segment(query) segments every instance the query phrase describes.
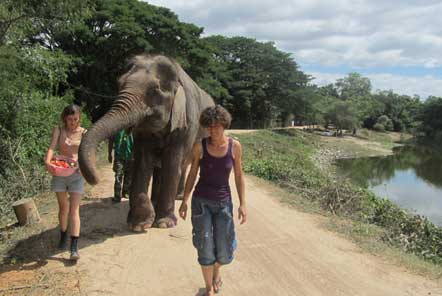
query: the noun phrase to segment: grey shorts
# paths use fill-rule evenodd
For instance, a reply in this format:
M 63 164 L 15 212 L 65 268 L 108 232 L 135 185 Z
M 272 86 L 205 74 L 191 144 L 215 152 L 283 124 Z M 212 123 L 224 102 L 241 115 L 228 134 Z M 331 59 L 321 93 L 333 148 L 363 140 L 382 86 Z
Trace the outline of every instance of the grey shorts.
M 82 175 L 78 173 L 75 173 L 70 176 L 65 177 L 57 176 L 53 176 L 51 183 L 51 190 L 54 192 L 68 192 L 79 193 L 83 194 L 84 192 L 84 183 L 85 183 L 84 179 Z

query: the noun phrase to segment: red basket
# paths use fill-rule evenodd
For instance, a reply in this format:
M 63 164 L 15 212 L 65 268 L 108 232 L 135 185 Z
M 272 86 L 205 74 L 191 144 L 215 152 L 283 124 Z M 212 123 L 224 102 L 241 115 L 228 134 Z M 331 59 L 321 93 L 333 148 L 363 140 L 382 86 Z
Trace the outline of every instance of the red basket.
M 78 169 L 78 162 L 70 158 L 63 156 L 55 156 L 51 159 L 50 168 L 50 173 L 55 176 L 59 176 L 66 177 L 71 175 L 77 171 Z M 69 165 L 69 167 L 62 167 L 51 162 L 53 161 L 63 161 Z

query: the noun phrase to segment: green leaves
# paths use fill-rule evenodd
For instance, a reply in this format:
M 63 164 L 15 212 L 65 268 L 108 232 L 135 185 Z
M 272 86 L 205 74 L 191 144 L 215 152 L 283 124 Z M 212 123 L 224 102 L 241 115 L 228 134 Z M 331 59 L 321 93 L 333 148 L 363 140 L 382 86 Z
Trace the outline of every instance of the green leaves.
M 0 155 L 0 214 L 3 218 L 10 217 L 11 213 L 10 203 L 20 198 L 31 197 L 46 188 L 48 179 L 43 164 L 43 157 L 48 147 L 52 130 L 59 123 L 61 111 L 65 105 L 73 100 L 70 94 L 60 90 L 59 86 L 65 86 L 66 84 L 68 70 L 71 64 L 71 59 L 59 51 L 49 51 L 39 46 L 21 48 L 7 45 L 0 48 L 0 151 L 3 151 Z
M 250 38 L 240 37 L 227 38 L 222 36 L 213 36 L 206 39 L 210 45 L 217 72 L 212 74 L 218 76 L 222 86 L 228 91 L 230 97 L 218 97 L 214 93 L 215 99 L 231 107 L 234 120 L 234 126 L 251 128 L 260 127 L 267 127 L 272 125 L 272 121 L 279 120 L 288 115 L 299 98 L 296 94 L 296 90 L 306 86 L 309 78 L 298 69 L 297 65 L 290 55 L 278 50 L 272 42 L 262 43 Z
M 415 128 L 417 124 L 417 116 L 421 103 L 419 97 L 413 97 L 397 94 L 392 91 L 377 91 L 373 93 L 370 80 L 358 73 L 350 73 L 345 77 L 337 80 L 336 83 L 321 87 L 314 93 L 317 97 L 315 104 L 309 104 L 313 114 L 321 114 L 321 116 L 316 116 L 316 122 L 320 122 L 321 117 L 327 125 L 329 123 L 347 128 L 356 128 L 361 126 L 367 128 L 374 128 L 380 130 L 403 131 Z M 391 121 L 385 122 L 386 126 L 382 123 L 377 122 L 381 116 L 387 116 Z
M 60 22 L 51 23 L 41 27 L 37 26 L 29 37 L 33 42 L 37 42 L 42 46 L 51 49 L 57 48 L 71 56 L 76 70 L 69 73 L 69 83 L 77 90 L 75 94 L 77 102 L 85 103 L 87 112 L 92 113 L 99 107 L 98 113 L 93 116 L 98 117 L 112 104 L 112 97 L 116 96 L 118 88 L 117 83 L 118 76 L 122 74 L 127 59 L 136 54 L 165 54 L 179 61 L 190 75 L 197 80 L 204 76 L 206 67 L 210 58 L 206 49 L 206 43 L 200 39 L 202 29 L 192 24 L 187 24 L 179 21 L 177 16 L 167 8 L 157 7 L 141 1 L 133 0 L 92 0 L 86 3 L 89 11 L 69 21 L 70 25 L 66 26 Z
M 325 117 L 329 122 L 333 123 L 337 130 L 340 131 L 343 129 L 351 129 L 355 128 L 359 126 L 359 121 L 357 117 L 356 112 L 354 108 L 350 102 L 342 101 L 335 101 L 334 104 L 330 105 L 329 109 L 325 112 Z
M 430 97 L 425 102 L 422 107 L 421 113 L 419 115 L 419 119 L 421 120 L 421 124 L 420 129 L 428 139 L 436 143 L 442 143 L 442 97 Z

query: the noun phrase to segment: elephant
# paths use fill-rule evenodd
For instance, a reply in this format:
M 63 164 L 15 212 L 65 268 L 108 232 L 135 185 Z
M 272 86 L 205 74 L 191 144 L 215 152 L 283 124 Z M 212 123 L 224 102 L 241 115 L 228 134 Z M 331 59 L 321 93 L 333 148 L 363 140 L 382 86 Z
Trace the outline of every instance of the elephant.
M 83 137 L 79 150 L 79 167 L 86 181 L 92 185 L 98 184 L 99 180 L 95 163 L 98 144 L 123 129 L 131 128 L 134 140 L 134 161 L 132 183 L 129 194 L 129 210 L 127 218 L 129 229 L 136 232 L 145 230 L 151 227 L 170 228 L 176 226 L 177 220 L 174 214 L 175 199 L 183 189 L 186 168 L 190 161 L 192 148 L 195 142 L 201 140 L 205 135 L 205 130 L 199 126 L 199 116 L 205 108 L 215 105 L 213 99 L 195 83 L 175 60 L 162 55 L 137 55 L 128 61 L 127 70 L 118 80 L 119 90 L 118 96 L 107 113 L 94 124 Z M 149 182 L 152 178 L 151 198 L 148 197 Z

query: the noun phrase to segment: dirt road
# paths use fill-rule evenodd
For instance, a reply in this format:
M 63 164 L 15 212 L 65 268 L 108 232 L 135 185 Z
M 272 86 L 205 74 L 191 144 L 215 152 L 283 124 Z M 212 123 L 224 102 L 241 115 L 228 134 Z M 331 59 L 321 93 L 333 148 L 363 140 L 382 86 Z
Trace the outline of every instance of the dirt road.
M 380 258 L 361 252 L 355 245 L 320 227 L 321 217 L 299 212 L 279 202 L 272 187 L 252 177 L 247 177 L 248 223 L 237 227 L 238 247 L 234 263 L 223 269 L 224 285 L 219 295 L 294 295 L 305 296 L 325 295 L 329 296 L 342 295 L 442 295 L 442 285 L 383 262 Z M 65 270 L 78 276 L 70 288 L 82 295 L 192 295 L 202 295 L 204 285 L 191 240 L 191 221 L 180 221 L 176 228 L 167 230 L 153 229 L 143 234 L 132 234 L 126 231 L 125 219 L 128 206 L 127 200 L 115 206 L 111 202 L 113 175 L 109 165 L 103 169 L 102 182 L 93 189 L 92 195 L 95 200 L 88 208 L 82 209 L 82 226 L 81 259 L 76 266 L 64 266 L 62 262 L 68 256 L 67 252 L 54 255 L 51 264 L 41 268 L 58 272 Z M 235 204 L 238 198 L 234 195 Z

